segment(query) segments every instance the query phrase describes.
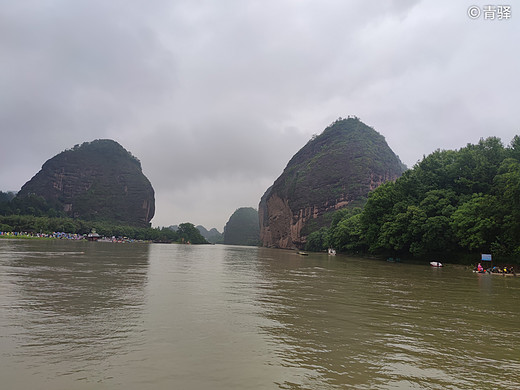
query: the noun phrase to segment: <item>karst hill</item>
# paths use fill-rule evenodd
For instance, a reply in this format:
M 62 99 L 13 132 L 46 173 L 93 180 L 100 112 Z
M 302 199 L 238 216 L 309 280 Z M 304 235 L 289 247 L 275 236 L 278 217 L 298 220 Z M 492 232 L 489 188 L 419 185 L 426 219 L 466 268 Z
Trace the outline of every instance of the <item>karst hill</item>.
M 150 182 L 143 173 L 140 161 L 115 141 L 106 139 L 87 142 L 64 151 L 45 162 L 39 172 L 23 186 L 17 196 L 21 197 L 33 194 L 42 197 L 57 210 L 62 210 L 70 217 L 86 220 L 94 220 L 107 221 L 129 225 L 147 227 L 154 215 L 155 209 L 154 190 Z
M 264 194 L 259 205 L 260 239 L 264 246 L 283 248 L 301 248 L 305 245 L 306 237 L 310 232 L 328 224 L 332 212 L 341 208 L 363 205 L 369 192 L 385 182 L 397 179 L 406 168 L 390 148 L 382 135 L 355 117 L 339 119 L 327 128 L 319 135 L 314 137 L 292 157 L 282 174 Z
M 233 213 L 226 224 L 224 229 L 223 240 L 224 244 L 233 245 L 244 245 L 257 246 L 259 243 L 259 230 L 258 211 L 251 207 L 241 207 Z

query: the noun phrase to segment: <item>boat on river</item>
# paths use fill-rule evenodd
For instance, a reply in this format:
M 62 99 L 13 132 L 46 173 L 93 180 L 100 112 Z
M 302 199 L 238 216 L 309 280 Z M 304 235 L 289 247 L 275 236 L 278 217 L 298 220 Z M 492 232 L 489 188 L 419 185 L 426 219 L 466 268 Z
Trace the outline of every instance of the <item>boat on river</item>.
M 484 274 L 494 275 L 498 276 L 511 277 L 516 277 L 517 275 L 516 273 L 512 273 L 496 272 L 492 272 L 488 270 L 481 271 L 473 270 L 473 273 Z
M 513 267 L 499 267 L 495 266 L 491 268 L 488 268 L 487 272 L 493 275 L 508 276 L 516 276 L 516 273 Z
M 493 275 L 504 276 L 517 276 L 517 275 L 513 267 L 508 267 L 510 268 L 499 266 L 495 266 L 485 269 L 481 268 L 480 270 L 478 267 L 473 270 L 474 273 L 485 273 Z
M 430 264 L 432 267 L 441 267 L 444 265 L 440 262 L 436 261 L 431 261 Z

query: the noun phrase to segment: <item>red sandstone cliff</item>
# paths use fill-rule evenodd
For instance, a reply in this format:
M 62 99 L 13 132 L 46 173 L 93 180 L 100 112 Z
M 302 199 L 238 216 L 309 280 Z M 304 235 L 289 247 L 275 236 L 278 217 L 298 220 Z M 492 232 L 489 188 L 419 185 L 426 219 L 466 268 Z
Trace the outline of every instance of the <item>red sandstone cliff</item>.
M 137 226 L 147 227 L 155 212 L 155 203 L 153 187 L 142 171 L 140 162 L 120 145 L 116 142 L 111 140 L 94 140 L 75 147 L 60 153 L 43 164 L 42 168 L 33 178 L 24 185 L 17 195 L 21 197 L 31 194 L 41 196 L 50 204 L 71 217 L 88 220 L 101 220 Z
M 302 248 L 305 244 L 307 235 L 318 228 L 328 225 L 331 213 L 340 208 L 364 204 L 369 191 L 387 181 L 397 179 L 405 169 L 403 165 L 387 144 L 383 136 L 356 118 L 340 119 L 330 126 L 320 135 L 309 141 L 289 162 L 283 173 L 266 192 L 261 199 L 259 206 L 260 240 L 264 246 L 282 248 Z

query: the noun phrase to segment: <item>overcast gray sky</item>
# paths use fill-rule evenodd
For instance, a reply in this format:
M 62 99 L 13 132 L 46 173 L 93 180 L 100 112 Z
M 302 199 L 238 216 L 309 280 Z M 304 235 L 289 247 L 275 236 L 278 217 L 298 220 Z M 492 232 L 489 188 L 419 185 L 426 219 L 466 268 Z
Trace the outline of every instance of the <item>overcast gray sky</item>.
M 511 3 L 511 18 L 499 20 L 500 8 L 486 15 L 483 1 L 431 0 L 427 1 L 303 0 L 152 0 L 0 0 L 0 190 L 17 190 L 37 172 L 46 160 L 74 145 L 100 138 L 114 139 L 141 160 L 145 175 L 149 178 L 156 192 L 156 213 L 153 226 L 166 226 L 188 221 L 221 230 L 234 210 L 243 206 L 257 207 L 262 194 L 277 178 L 295 152 L 337 118 L 355 115 L 384 135 L 391 148 L 409 167 L 436 149 L 456 149 L 489 136 L 499 136 L 507 145 L 515 134 L 520 134 L 520 6 Z M 482 14 L 474 20 L 468 16 L 468 7 L 477 5 Z

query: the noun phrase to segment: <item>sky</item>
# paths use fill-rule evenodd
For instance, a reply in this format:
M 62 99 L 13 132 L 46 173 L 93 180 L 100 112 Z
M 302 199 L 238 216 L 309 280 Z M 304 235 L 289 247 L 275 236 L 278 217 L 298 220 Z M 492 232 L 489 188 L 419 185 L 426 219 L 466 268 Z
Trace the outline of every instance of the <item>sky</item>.
M 520 6 L 510 3 L 509 19 L 503 3 L 443 0 L 392 0 L 375 2 L 362 0 L 109 0 L 0 0 L 0 191 L 16 191 L 39 171 L 44 161 L 77 144 L 96 139 L 114 139 L 140 160 L 143 170 L 155 189 L 156 211 L 152 226 L 166 226 L 188 222 L 222 231 L 231 214 L 239 207 L 257 207 L 262 194 L 283 171 L 291 157 L 315 134 L 319 134 L 337 118 L 354 115 L 383 135 L 392 149 L 409 168 L 436 149 L 457 149 L 490 136 L 500 137 L 506 146 L 520 130 Z

